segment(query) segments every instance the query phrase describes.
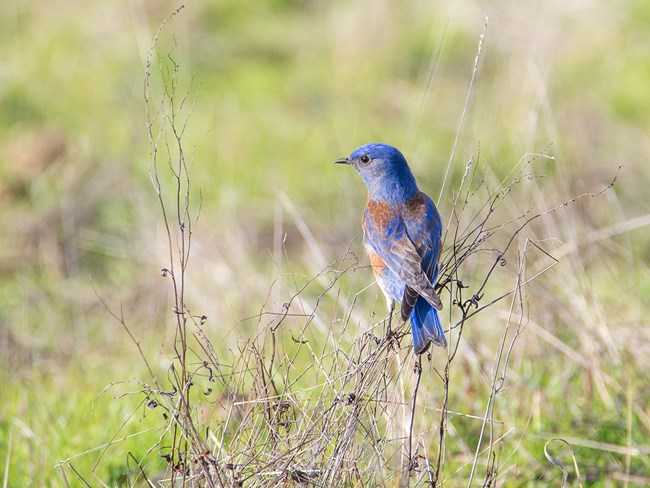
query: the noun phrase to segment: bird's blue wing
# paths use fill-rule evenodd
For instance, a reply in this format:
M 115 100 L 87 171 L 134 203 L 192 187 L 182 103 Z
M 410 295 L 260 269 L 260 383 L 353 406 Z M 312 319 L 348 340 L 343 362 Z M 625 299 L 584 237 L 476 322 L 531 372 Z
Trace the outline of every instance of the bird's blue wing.
M 425 299 L 429 304 L 438 310 L 442 309 L 442 304 L 434 289 L 431 280 L 425 270 L 430 271 L 432 277 L 435 276 L 435 269 L 431 269 L 431 262 L 437 261 L 438 247 L 430 249 L 426 246 L 430 244 L 439 243 L 439 238 L 431 237 L 429 243 L 425 237 L 426 228 L 431 226 L 425 222 L 420 223 L 410 220 L 418 216 L 418 212 L 407 209 L 401 213 L 394 213 L 384 209 L 376 210 L 369 206 L 366 210 L 363 223 L 364 231 L 364 239 L 369 247 L 383 259 L 389 269 L 410 288 Z M 408 233 L 412 233 L 416 241 L 412 240 Z
M 438 261 L 441 249 L 442 227 L 440 216 L 432 200 L 425 194 L 421 192 L 407 202 L 402 213 L 402 219 L 405 223 L 408 236 L 421 259 L 423 270 L 431 282 L 435 284 L 438 273 Z
M 431 199 L 426 194 L 420 193 L 407 202 L 402 213 L 402 218 L 405 223 L 409 237 L 421 258 L 423 271 L 434 285 L 438 274 L 438 262 L 440 251 L 442 228 L 441 220 L 436 208 Z M 404 321 L 409 317 L 417 302 L 420 295 L 416 289 L 406 286 L 402 297 L 401 316 Z

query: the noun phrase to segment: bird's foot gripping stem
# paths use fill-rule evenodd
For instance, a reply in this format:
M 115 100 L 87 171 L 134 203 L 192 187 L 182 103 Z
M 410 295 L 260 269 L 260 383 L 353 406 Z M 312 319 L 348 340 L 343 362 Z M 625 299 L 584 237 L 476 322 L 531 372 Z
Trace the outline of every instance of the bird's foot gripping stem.
M 385 340 L 390 343 L 394 346 L 397 351 L 400 347 L 399 338 L 396 332 L 392 330 L 391 323 L 392 325 L 392 320 L 393 310 L 391 310 L 388 315 L 388 323 L 386 331 Z

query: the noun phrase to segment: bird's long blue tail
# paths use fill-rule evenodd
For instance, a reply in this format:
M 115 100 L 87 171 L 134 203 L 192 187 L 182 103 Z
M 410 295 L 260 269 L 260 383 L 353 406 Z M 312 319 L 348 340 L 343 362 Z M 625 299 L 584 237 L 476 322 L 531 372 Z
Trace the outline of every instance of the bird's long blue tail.
M 414 344 L 414 352 L 417 354 L 423 354 L 428 348 L 430 343 L 443 348 L 447 347 L 446 339 L 439 319 L 437 310 L 432 307 L 421 295 L 417 300 L 416 304 L 410 315 L 410 319 Z

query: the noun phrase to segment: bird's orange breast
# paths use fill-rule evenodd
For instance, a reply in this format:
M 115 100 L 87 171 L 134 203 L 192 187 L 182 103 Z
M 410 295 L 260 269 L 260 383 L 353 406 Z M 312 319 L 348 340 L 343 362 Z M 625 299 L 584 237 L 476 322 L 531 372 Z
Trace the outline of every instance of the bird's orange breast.
M 371 267 L 374 275 L 377 276 L 381 275 L 386 265 L 383 259 L 375 252 L 372 249 L 366 248 L 369 258 Z

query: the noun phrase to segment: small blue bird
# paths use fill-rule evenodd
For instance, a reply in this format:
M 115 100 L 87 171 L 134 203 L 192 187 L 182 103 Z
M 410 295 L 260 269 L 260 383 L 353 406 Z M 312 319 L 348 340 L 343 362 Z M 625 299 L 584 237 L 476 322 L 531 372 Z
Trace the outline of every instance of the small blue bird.
M 442 303 L 434 288 L 438 274 L 438 264 L 441 248 L 442 226 L 440 216 L 431 198 L 419 190 L 405 158 L 399 150 L 386 144 L 374 143 L 359 147 L 348 157 L 339 159 L 334 162 L 350 165 L 358 172 L 368 188 L 368 198 L 362 220 L 364 235 L 364 245 L 369 256 L 372 269 L 378 284 L 386 297 L 389 311 L 388 333 L 391 334 L 390 323 L 396 300 L 401 302 L 401 317 L 404 322 L 410 318 L 415 354 L 423 354 L 431 343 L 444 348 L 447 344 L 437 311 L 442 309 Z

